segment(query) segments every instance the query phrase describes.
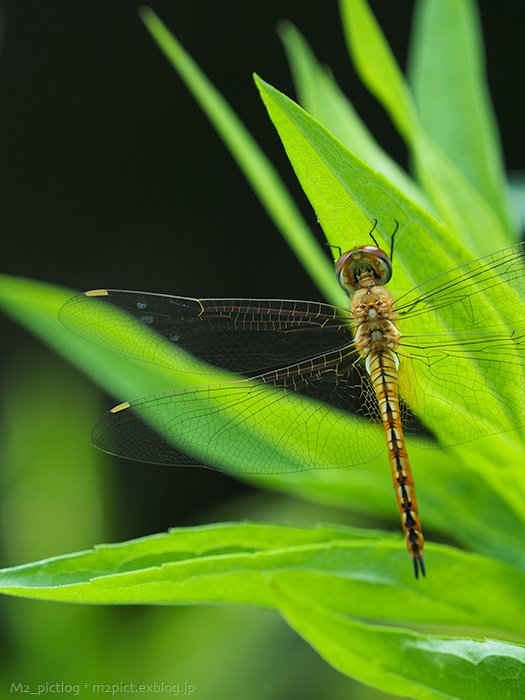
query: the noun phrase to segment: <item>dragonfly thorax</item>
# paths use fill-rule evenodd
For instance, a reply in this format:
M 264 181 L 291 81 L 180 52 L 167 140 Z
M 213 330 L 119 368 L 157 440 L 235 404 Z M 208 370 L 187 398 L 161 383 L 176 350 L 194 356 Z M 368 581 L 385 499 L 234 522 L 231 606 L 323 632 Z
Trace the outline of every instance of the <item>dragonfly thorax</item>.
M 396 316 L 395 304 L 391 295 L 387 289 L 380 285 L 369 284 L 368 286 L 358 288 L 353 294 L 351 311 L 355 333 L 354 340 L 357 349 L 364 358 L 377 353 L 395 353 L 399 344 L 400 333 L 395 324 Z

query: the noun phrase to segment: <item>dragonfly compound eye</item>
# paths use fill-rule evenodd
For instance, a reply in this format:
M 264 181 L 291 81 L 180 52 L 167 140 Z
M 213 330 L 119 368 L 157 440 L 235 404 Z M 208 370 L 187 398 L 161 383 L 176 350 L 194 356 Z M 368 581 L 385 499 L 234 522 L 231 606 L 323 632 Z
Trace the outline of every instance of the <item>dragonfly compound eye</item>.
M 339 283 L 347 293 L 353 291 L 359 286 L 360 280 L 364 277 L 368 277 L 372 279 L 375 284 L 382 285 L 387 284 L 391 278 L 392 272 L 392 264 L 387 254 L 380 249 L 374 246 L 364 246 L 347 252 L 340 257 L 336 264 L 335 269 L 336 275 Z

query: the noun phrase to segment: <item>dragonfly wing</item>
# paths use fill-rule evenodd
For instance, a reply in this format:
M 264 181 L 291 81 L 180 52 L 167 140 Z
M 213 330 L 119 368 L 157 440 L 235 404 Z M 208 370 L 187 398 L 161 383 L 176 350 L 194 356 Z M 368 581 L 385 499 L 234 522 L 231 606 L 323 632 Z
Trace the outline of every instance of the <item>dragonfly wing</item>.
M 525 403 L 523 399 L 525 356 L 525 331 L 403 337 L 399 351 L 400 359 L 399 386 L 400 394 L 419 420 L 435 434 L 441 446 L 464 443 L 485 435 L 508 431 L 525 425 Z M 404 421 L 404 431 L 416 439 L 420 431 L 417 421 L 407 414 Z
M 288 300 L 198 299 L 120 290 L 97 290 L 75 296 L 65 304 L 60 313 L 60 320 L 77 335 L 117 353 L 184 372 L 201 373 L 206 371 L 203 361 L 222 369 L 248 374 L 286 366 L 349 344 L 352 339 L 348 311 L 325 304 Z
M 349 466 L 371 460 L 384 449 L 384 435 L 378 417 L 377 405 L 367 378 L 356 372 L 352 354 L 335 353 L 276 372 L 271 372 L 252 379 L 176 390 L 131 401 L 104 415 L 95 426 L 92 433 L 92 442 L 104 451 L 130 459 L 174 466 L 201 465 L 240 474 L 293 472 L 316 468 L 329 468 Z M 350 404 L 361 406 L 359 415 L 352 415 L 344 410 Z M 363 394 L 369 398 L 362 404 L 358 400 Z
M 403 334 L 416 334 L 422 331 L 440 333 L 446 332 L 459 333 L 469 330 L 491 330 L 517 329 L 525 327 L 525 244 L 521 243 L 476 260 L 432 278 L 396 299 L 396 306 L 400 329 Z

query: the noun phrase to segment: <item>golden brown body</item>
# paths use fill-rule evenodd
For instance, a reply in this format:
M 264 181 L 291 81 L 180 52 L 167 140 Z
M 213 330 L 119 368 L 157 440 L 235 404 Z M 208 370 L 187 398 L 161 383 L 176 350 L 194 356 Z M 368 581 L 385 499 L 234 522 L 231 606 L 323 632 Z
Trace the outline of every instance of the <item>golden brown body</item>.
M 396 312 L 394 301 L 389 291 L 377 281 L 389 280 L 391 269 L 384 263 L 389 262 L 383 251 L 369 247 L 353 250 L 341 257 L 338 270 L 340 282 L 347 291 L 353 292 L 351 308 L 354 328 L 354 340 L 357 348 L 364 360 L 366 369 L 370 376 L 378 403 L 385 433 L 395 492 L 408 550 L 413 560 L 415 575 L 425 574 L 422 552 L 424 545 L 413 478 L 408 458 L 401 424 L 398 389 L 398 358 L 396 353 L 401 335 L 395 324 Z
M 395 325 L 395 306 L 389 291 L 381 286 L 377 286 L 371 275 L 363 275 L 352 299 L 352 311 L 354 322 L 356 346 L 365 360 L 366 367 L 374 387 L 380 410 L 386 436 L 389 458 L 398 507 L 401 517 L 408 551 L 413 558 L 416 575 L 419 566 L 424 574 L 422 554 L 424 544 L 418 512 L 418 507 L 412 474 L 407 454 L 400 418 L 397 375 L 398 367 L 398 359 L 395 353 L 401 335 Z

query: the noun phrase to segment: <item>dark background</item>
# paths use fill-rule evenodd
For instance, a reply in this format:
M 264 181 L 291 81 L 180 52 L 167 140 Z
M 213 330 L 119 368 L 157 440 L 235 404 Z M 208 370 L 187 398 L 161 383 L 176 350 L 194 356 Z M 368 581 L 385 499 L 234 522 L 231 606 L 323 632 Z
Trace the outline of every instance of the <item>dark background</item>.
M 211 127 L 148 34 L 137 15 L 138 1 L 31 1 L 15 0 L 4 4 L 5 35 L 0 64 L 0 226 L 2 271 L 80 288 L 110 286 L 189 295 L 319 296 L 281 239 Z M 261 3 L 157 0 L 151 5 L 234 107 L 290 184 L 314 228 L 316 221 L 300 191 L 252 81 L 253 70 L 291 96 L 294 89 L 275 27 L 280 19 L 290 19 L 304 33 L 321 61 L 326 62 L 382 144 L 403 163 L 405 151 L 383 112 L 359 82 L 347 58 L 336 2 L 278 0 Z M 519 168 L 523 162 L 522 70 L 524 54 L 522 32 L 525 8 L 513 3 L 502 14 L 500 4 L 483 1 L 481 8 L 488 55 L 490 84 L 503 135 L 508 167 Z M 399 60 L 404 64 L 413 3 L 377 0 L 371 4 Z
M 0 271 L 77 288 L 118 287 L 195 296 L 254 296 L 320 298 L 319 293 L 295 260 L 209 124 L 150 37 L 136 13 L 141 3 L 121 0 L 12 1 L 4 3 L 4 47 L 0 59 Z M 283 0 L 260 3 L 156 0 L 151 5 L 229 101 L 278 168 L 316 231 L 315 218 L 297 183 L 250 76 L 254 71 L 287 94 L 295 94 L 275 26 L 280 19 L 289 19 L 304 33 L 319 59 L 331 66 L 337 79 L 382 145 L 404 165 L 407 152 L 382 110 L 361 85 L 348 59 L 336 2 Z M 487 49 L 489 81 L 502 132 L 507 165 L 511 170 L 522 167 L 525 146 L 522 111 L 525 8 L 517 3 L 499 4 L 487 0 L 480 4 Z M 129 523 L 125 536 L 137 536 L 189 521 L 193 500 L 201 502 L 241 488 L 235 481 L 204 470 L 186 470 L 183 487 L 180 474 L 127 463 L 122 488 L 130 491 Z M 413 3 L 377 0 L 371 4 L 399 60 L 404 67 Z M 20 348 L 46 352 L 22 330 L 2 318 L 1 360 L 5 371 Z M 143 498 L 146 481 L 151 504 L 150 522 Z

